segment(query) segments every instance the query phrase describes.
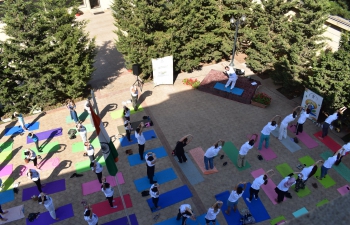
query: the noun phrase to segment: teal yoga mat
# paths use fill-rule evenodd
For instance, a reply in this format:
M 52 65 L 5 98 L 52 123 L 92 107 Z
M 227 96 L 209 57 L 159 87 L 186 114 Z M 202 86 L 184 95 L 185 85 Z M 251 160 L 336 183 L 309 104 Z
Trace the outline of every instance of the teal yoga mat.
M 231 85 L 229 87 L 225 88 L 225 84 L 224 84 L 217 82 L 214 87 L 214 89 L 215 89 L 227 92 L 240 96 L 243 94 L 244 91 L 245 90 L 240 88 L 234 87 L 232 90 L 230 89 Z
M 191 158 L 185 153 L 186 157 L 187 157 L 187 161 L 182 163 L 179 163 L 177 159 L 176 160 L 180 168 L 191 184 L 194 185 L 204 181 L 204 179 L 201 172 L 197 169 L 196 165 L 192 162 Z
M 349 182 L 350 182 L 350 170 L 345 164 L 341 162 L 338 166 L 335 165 L 331 168 L 337 171 L 343 178 Z M 325 160 L 332 156 L 335 153 L 327 151 L 321 154 L 321 157 Z

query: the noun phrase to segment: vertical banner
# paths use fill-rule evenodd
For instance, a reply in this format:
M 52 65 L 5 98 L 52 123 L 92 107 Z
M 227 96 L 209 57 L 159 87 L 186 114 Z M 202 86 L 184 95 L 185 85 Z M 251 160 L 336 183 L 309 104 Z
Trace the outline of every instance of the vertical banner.
M 310 119 L 316 122 L 318 118 L 320 111 L 322 105 L 323 97 L 322 97 L 308 89 L 305 89 L 304 95 L 303 98 L 301 105 L 304 109 L 306 106 L 311 109 L 311 111 L 309 119 Z
M 169 56 L 165 57 L 156 59 L 152 59 L 152 63 L 153 75 L 154 86 L 156 86 L 162 84 L 173 84 L 173 56 Z

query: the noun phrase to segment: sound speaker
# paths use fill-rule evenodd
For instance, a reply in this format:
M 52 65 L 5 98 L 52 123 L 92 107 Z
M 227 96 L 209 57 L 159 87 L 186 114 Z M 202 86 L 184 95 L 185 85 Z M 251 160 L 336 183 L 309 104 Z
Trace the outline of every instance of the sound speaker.
M 133 73 L 135 76 L 139 76 L 141 72 L 140 69 L 141 71 L 140 65 L 138 64 L 133 64 L 132 67 Z

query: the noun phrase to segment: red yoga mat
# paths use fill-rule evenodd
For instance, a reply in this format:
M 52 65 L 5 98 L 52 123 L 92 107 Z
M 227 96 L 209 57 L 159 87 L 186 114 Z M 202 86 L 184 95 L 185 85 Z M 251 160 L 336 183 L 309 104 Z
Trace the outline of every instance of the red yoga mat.
M 330 149 L 334 152 L 338 151 L 342 146 L 338 144 L 338 143 L 328 136 L 324 137 L 323 140 L 322 140 L 317 137 L 321 137 L 322 135 L 322 131 L 320 131 L 314 134 L 314 135 L 317 139 L 323 143 Z
M 113 213 L 120 211 L 124 209 L 122 202 L 121 197 L 117 197 L 113 199 L 116 201 L 113 204 L 118 207 L 116 208 L 111 208 L 107 199 L 105 201 L 92 205 L 92 211 L 99 217 L 100 217 Z M 126 207 L 127 208 L 131 208 L 132 206 L 132 204 L 131 199 L 129 194 L 125 195 L 124 194 L 124 199 Z

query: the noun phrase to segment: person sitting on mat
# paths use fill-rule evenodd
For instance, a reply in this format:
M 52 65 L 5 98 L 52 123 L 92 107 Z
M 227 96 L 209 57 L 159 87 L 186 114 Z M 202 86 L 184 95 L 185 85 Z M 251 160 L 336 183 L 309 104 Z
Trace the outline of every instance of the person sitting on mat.
M 246 188 L 246 186 L 247 182 L 241 182 L 235 186 L 231 192 L 229 197 L 227 201 L 227 210 L 224 212 L 228 215 L 229 215 L 232 207 L 233 207 L 234 213 L 237 209 L 237 206 L 239 198 L 243 195 L 244 191 Z M 238 185 L 242 184 L 244 185 L 243 189 L 241 186 Z
M 193 136 L 190 134 L 188 134 L 180 139 L 176 144 L 175 149 L 175 153 L 178 159 L 179 164 L 180 163 L 185 162 L 187 161 L 187 157 L 185 156 L 185 152 L 184 147 L 190 143 L 193 139 Z
M 329 127 L 332 123 L 334 121 L 340 118 L 341 118 L 342 115 L 347 108 L 345 107 L 343 107 L 341 108 L 331 115 L 328 116 L 322 126 L 322 136 L 317 137 L 322 140 L 324 140 L 322 139 L 328 135 L 328 131 Z
M 238 77 L 233 67 L 231 66 L 226 66 L 225 69 L 227 72 L 226 72 L 229 78 L 225 86 L 226 89 L 230 84 L 231 82 L 231 89 L 230 87 L 231 91 L 234 87 L 238 78 Z
M 258 137 L 258 135 L 257 134 L 253 134 L 249 139 L 249 140 L 242 145 L 240 149 L 237 161 L 237 167 L 239 167 L 240 168 L 245 166 L 245 162 L 246 162 L 245 158 L 249 150 L 253 148 L 256 141 Z M 253 136 L 255 136 L 254 140 L 253 137 Z
M 321 167 L 321 173 L 320 177 L 316 176 L 317 179 L 322 180 L 327 174 L 329 169 L 333 167 L 332 166 L 336 163 L 336 161 L 340 159 L 340 153 L 337 152 L 337 153 L 330 157 L 325 161 Z
M 296 129 L 296 135 L 298 135 L 298 134 L 303 132 L 303 125 L 306 121 L 307 118 L 309 118 L 311 111 L 311 109 L 307 108 L 306 110 L 301 113 L 299 118 L 297 122 Z
M 260 188 L 263 184 L 266 185 L 268 181 L 268 178 L 270 178 L 274 175 L 274 171 L 271 169 L 264 174 L 254 179 L 254 180 L 250 188 L 250 194 L 249 198 L 246 198 L 246 199 L 250 204 L 254 195 L 255 199 L 256 200 L 258 199 L 258 195 Z
M 274 200 L 278 203 L 281 203 L 284 199 L 284 197 L 291 198 L 292 198 L 291 194 L 288 191 L 290 187 L 296 183 L 296 179 L 294 178 L 294 174 L 299 174 L 299 172 L 293 172 L 286 177 L 279 183 L 275 189 L 275 193 L 276 192 L 278 196 L 276 197 L 278 198 Z
M 281 140 L 284 138 L 287 138 L 287 128 L 289 123 L 295 120 L 295 119 L 298 115 L 297 111 L 295 111 L 299 108 L 303 108 L 301 106 L 297 106 L 299 107 L 294 108 L 291 114 L 290 114 L 283 119 L 280 125 L 279 131 L 279 135 L 278 139 Z
M 304 189 L 305 187 L 306 181 L 315 174 L 318 168 L 318 164 L 322 163 L 322 160 L 318 160 L 317 162 L 312 165 L 308 167 L 304 167 L 298 176 L 297 181 L 296 179 L 295 191 L 298 192 L 300 188 L 301 189 Z
M 186 220 L 189 218 L 193 220 L 196 220 L 195 216 L 191 208 L 190 204 L 184 204 L 180 206 L 177 216 L 176 220 L 180 220 L 182 216 L 182 225 L 186 225 Z
M 225 141 L 220 139 L 214 145 L 207 149 L 207 150 L 204 155 L 204 161 L 205 169 L 208 170 L 209 170 L 210 167 L 210 171 L 211 170 L 214 168 L 213 159 L 217 156 L 219 151 L 221 150 L 225 143 Z M 219 144 L 221 141 L 221 147 Z M 209 167 L 208 169 L 208 165 L 209 163 Z
M 159 189 L 159 185 L 158 183 L 154 183 L 150 188 L 149 192 L 151 196 L 153 204 L 156 209 L 160 209 L 162 207 L 158 206 L 159 196 L 160 194 Z
M 261 132 L 261 136 L 260 138 L 258 150 L 261 150 L 262 148 L 263 143 L 265 140 L 265 148 L 267 149 L 269 147 L 270 133 L 277 128 L 277 124 L 275 120 L 277 117 L 282 118 L 278 115 L 277 115 L 273 117 L 270 122 L 267 123 L 267 126 L 266 124 Z
M 339 153 L 340 155 L 340 157 L 335 164 L 337 166 L 339 165 L 343 157 L 349 152 L 350 152 L 350 142 L 348 142 L 348 143 L 342 146 L 336 153 Z
M 220 208 L 222 207 L 223 203 L 222 201 L 217 201 L 213 206 L 209 208 L 205 217 L 206 225 L 210 225 L 210 222 L 212 222 L 212 225 L 215 225 L 216 223 L 216 217 L 220 212 Z

